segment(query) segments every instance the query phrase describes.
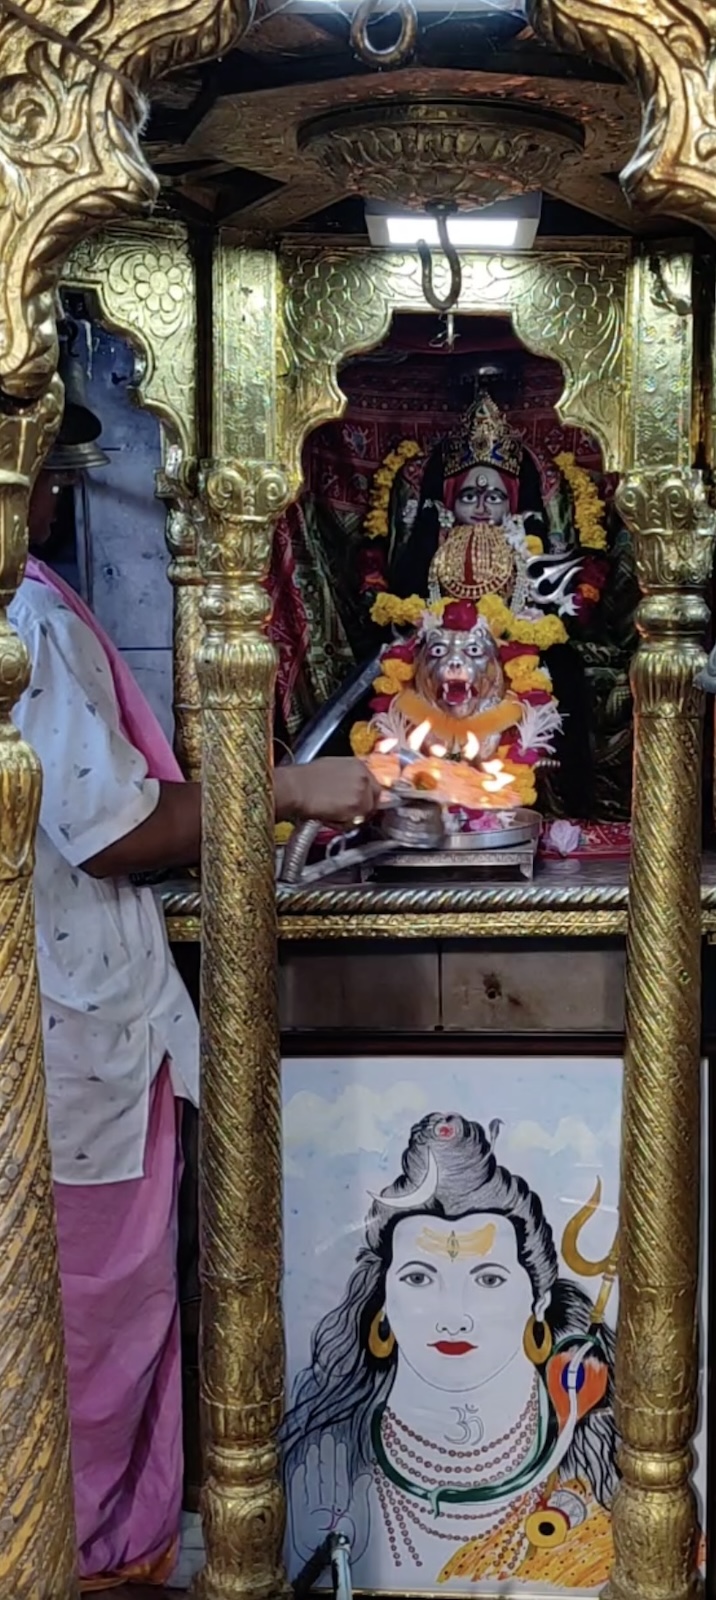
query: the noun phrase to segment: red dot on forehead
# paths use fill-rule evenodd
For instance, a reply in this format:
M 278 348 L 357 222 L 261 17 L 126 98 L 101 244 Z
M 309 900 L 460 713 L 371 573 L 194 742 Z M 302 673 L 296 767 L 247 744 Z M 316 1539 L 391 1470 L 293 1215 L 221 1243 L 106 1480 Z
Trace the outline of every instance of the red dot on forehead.
M 444 1139 L 448 1139 L 454 1137 L 454 1128 L 448 1124 L 444 1123 L 437 1127 L 437 1137 Z

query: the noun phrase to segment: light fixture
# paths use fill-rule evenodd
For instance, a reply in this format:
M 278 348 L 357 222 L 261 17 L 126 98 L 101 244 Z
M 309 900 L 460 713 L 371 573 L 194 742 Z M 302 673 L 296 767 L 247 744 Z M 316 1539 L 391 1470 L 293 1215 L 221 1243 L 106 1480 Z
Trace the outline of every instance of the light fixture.
M 483 248 L 509 248 L 514 246 L 518 231 L 518 222 L 512 218 L 502 220 L 454 216 L 447 220 L 447 231 L 450 242 L 458 249 Z M 439 245 L 437 220 L 429 217 L 422 220 L 419 216 L 395 216 L 385 219 L 389 245 L 406 247 L 416 246 L 420 240 L 431 246 Z
M 528 250 L 533 248 L 541 215 L 541 194 L 535 193 L 488 206 L 478 211 L 457 212 L 447 217 L 447 237 L 456 251 Z M 368 201 L 365 209 L 367 229 L 372 246 L 384 249 L 416 249 L 421 241 L 432 249 L 439 247 L 438 221 L 435 215 L 407 210 L 402 211 L 385 203 Z
M 509 19 L 515 18 L 520 27 L 524 27 L 524 20 L 520 13 L 520 6 L 513 0 L 450 0 L 449 9 L 443 0 L 419 0 L 419 13 L 460 13 L 462 17 L 466 15 L 471 19 L 494 21 L 495 16 L 503 16 Z M 282 15 L 289 13 L 301 15 L 324 15 L 330 10 L 343 14 L 350 14 L 360 5 L 360 0 L 270 0 L 265 9 L 265 15 L 280 11 Z M 386 16 L 389 9 L 386 4 Z

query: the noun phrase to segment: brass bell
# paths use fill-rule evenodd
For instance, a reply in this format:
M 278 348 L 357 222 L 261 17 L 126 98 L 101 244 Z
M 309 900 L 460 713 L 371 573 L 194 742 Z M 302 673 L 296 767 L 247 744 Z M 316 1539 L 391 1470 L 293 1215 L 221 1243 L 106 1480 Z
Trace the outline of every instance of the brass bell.
M 68 318 L 60 329 L 60 352 L 58 370 L 64 385 L 65 399 L 63 418 L 55 444 L 44 464 L 47 471 L 79 473 L 109 464 L 109 458 L 97 442 L 102 431 L 101 420 L 87 405 L 85 369 L 81 358 L 76 348 L 78 331 L 77 324 Z

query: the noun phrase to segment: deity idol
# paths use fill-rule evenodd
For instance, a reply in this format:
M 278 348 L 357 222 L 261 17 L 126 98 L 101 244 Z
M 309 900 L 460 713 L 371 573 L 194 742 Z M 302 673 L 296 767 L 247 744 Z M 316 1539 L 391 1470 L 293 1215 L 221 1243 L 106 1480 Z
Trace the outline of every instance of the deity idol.
M 572 1271 L 606 1276 L 596 1307 L 578 1284 L 560 1276 L 554 1239 L 539 1198 L 522 1179 L 497 1163 L 494 1147 L 500 1123 L 484 1128 L 460 1116 L 428 1115 L 412 1129 L 399 1177 L 372 1201 L 362 1248 L 340 1304 L 321 1319 L 313 1334 L 311 1364 L 298 1378 L 282 1436 L 293 1572 L 307 1561 L 330 1531 L 346 1531 L 352 1545 L 354 1582 L 369 1591 L 433 1589 L 435 1581 L 464 1592 L 466 1584 L 511 1580 L 533 1592 L 535 1584 L 594 1593 L 609 1576 L 612 1548 L 609 1510 L 616 1482 L 612 1365 L 614 1337 L 602 1318 L 615 1260 L 587 1264 L 578 1251 L 579 1230 L 598 1207 L 598 1191 L 565 1229 L 561 1253 Z
M 388 585 L 397 596 L 424 595 L 434 601 L 444 596 L 478 602 L 488 596 L 498 597 L 516 617 L 539 614 L 548 605 L 562 616 L 574 615 L 578 608 L 577 587 L 582 558 L 577 550 L 544 554 L 544 516 L 536 504 L 525 512 L 519 510 L 525 474 L 530 487 L 534 487 L 536 472 L 519 438 L 488 394 L 482 394 L 427 462 L 412 530 L 403 548 L 395 552 Z
M 560 762 L 563 802 L 572 815 L 588 815 L 590 758 L 589 713 L 582 663 L 569 643 L 565 619 L 582 616 L 587 593 L 591 603 L 600 588 L 583 577 L 602 580 L 606 569 L 575 545 L 545 552 L 537 527 L 546 536 L 546 512 L 518 510 L 530 488 L 538 498 L 536 465 L 491 398 L 482 393 L 454 431 L 434 451 L 424 470 L 414 516 L 403 517 L 411 531 L 388 551 L 388 577 L 372 608 L 372 618 L 381 627 L 419 626 L 411 654 L 420 664 L 429 609 L 436 615 L 445 607 L 444 626 L 455 632 L 454 611 L 470 607 L 491 632 L 499 652 L 509 697 L 524 701 L 523 690 L 547 710 L 526 720 L 531 735 L 540 726 L 537 742 L 511 736 L 512 756 L 522 768 L 523 799 L 534 804 L 536 768 L 556 756 Z M 383 651 L 372 710 L 383 717 L 388 707 L 383 703 L 390 679 L 408 675 L 409 660 L 400 672 L 401 647 L 391 643 Z M 371 747 L 370 724 L 362 724 L 352 741 L 367 752 Z M 586 489 L 576 471 L 579 495 L 591 495 L 589 517 L 594 521 L 593 499 L 600 503 L 590 479 Z M 405 447 L 399 471 L 416 472 L 417 457 Z M 526 702 L 514 708 L 513 729 L 524 714 Z M 375 538 L 380 530 L 369 514 L 366 530 Z M 562 738 L 559 711 L 567 716 L 567 738 Z M 440 742 L 450 744 L 442 717 Z M 380 494 L 391 493 L 381 479 Z
M 549 674 L 539 666 L 539 657 L 534 647 L 499 643 L 472 601 L 449 602 L 438 614 L 426 609 L 411 641 L 387 648 L 382 654 L 371 723 L 354 725 L 351 739 L 356 753 L 384 752 L 382 781 L 390 781 L 390 762 L 400 758 L 391 752 L 412 752 L 414 779 L 418 787 L 439 787 L 462 813 L 467 827 L 489 826 L 497 811 L 535 804 L 535 771 L 551 754 L 561 721 Z

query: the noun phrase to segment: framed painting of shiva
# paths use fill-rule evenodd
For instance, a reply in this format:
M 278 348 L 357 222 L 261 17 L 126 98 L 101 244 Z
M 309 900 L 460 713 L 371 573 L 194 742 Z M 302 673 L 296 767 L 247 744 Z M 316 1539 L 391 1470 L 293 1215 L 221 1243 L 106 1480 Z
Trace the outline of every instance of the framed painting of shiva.
M 348 1536 L 356 1591 L 435 1594 L 510 1595 L 598 1595 L 609 1575 L 612 1558 L 611 1506 L 617 1480 L 617 1440 L 613 1410 L 621 1060 L 410 1056 L 286 1059 L 283 1064 L 288 1401 L 282 1434 L 289 1575 L 294 1582 L 332 1532 Z M 704 1428 L 697 1439 L 697 1489 L 704 1527 Z

